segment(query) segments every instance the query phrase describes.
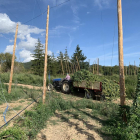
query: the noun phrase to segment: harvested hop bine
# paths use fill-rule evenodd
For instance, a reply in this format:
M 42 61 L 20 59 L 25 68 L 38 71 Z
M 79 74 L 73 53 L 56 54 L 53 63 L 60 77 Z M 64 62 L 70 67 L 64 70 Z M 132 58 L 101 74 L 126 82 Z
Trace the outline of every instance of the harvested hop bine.
M 103 76 L 98 75 L 94 75 L 94 74 L 86 70 L 82 70 L 75 72 L 72 78 L 74 82 L 82 83 L 80 82 L 85 81 L 87 82 L 87 84 L 92 82 L 94 83 L 95 81 L 100 82 L 102 82 L 102 91 L 105 96 L 111 97 L 115 97 L 119 96 L 119 93 L 120 89 L 119 84 L 116 83 L 112 80 L 107 79 Z

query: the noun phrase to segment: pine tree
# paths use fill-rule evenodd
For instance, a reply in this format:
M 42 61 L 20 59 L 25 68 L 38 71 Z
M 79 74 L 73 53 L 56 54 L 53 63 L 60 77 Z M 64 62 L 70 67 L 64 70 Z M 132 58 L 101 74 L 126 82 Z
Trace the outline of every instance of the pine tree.
M 89 67 L 89 63 L 85 62 L 83 61 L 85 61 L 87 57 L 83 55 L 85 54 L 82 53 L 82 51 L 79 46 L 78 44 L 76 48 L 76 49 L 72 57 L 72 60 L 71 58 L 72 63 L 77 63 L 77 61 L 78 58 L 79 63 L 81 68 L 88 69 Z M 77 57 L 77 58 L 76 60 L 76 55 Z
M 33 61 L 32 59 L 32 64 L 31 68 L 33 72 L 35 75 L 39 75 L 42 76 L 44 72 L 44 58 L 43 45 L 42 45 L 40 40 L 38 38 L 38 42 L 37 42 L 35 47 L 34 54 L 30 55 L 35 59 Z
M 64 73 L 62 71 L 62 67 L 61 62 L 62 60 L 63 67 L 64 69 L 64 64 L 63 59 L 64 61 L 64 56 L 62 52 L 60 50 L 59 56 L 57 58 L 58 65 L 57 63 L 58 67 L 58 73 Z

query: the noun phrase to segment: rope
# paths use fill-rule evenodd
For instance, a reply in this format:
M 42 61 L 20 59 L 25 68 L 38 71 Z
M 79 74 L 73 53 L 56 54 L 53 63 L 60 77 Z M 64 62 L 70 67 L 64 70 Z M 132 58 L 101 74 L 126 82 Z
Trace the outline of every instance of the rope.
M 6 120 L 6 113 L 8 110 L 8 106 L 9 108 L 8 104 L 3 114 L 4 119 L 5 123 L 7 123 Z
M 5 97 L 4 94 L 2 86 L 1 79 L 0 80 L 1 88 L 3 97 L 8 107 L 9 106 L 16 114 L 18 112 L 16 111 L 11 107 L 10 106 Z M 23 120 L 25 118 L 19 115 L 19 118 L 20 116 Z M 2 100 L 2 99 L 1 98 L 1 100 Z
M 6 124 L 7 124 L 11 121 L 16 117 L 27 108 L 35 102 L 34 100 L 32 103 L 31 103 L 18 113 L 7 122 L 3 125 L 0 127 L 1 130 Z M 39 96 L 36 100 L 41 97 L 43 97 L 41 96 L 43 95 Z

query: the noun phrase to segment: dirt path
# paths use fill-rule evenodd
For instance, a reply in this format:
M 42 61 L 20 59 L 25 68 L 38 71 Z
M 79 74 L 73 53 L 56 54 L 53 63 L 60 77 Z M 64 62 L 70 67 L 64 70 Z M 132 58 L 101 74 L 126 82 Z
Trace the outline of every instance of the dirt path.
M 52 117 L 47 123 L 47 128 L 44 129 L 40 131 L 41 132 L 37 135 L 36 140 L 111 140 L 111 138 L 101 135 L 99 132 L 102 126 L 101 122 L 97 119 L 95 119 L 91 118 L 91 115 L 88 116 L 87 114 L 91 114 L 91 111 L 93 110 L 87 109 L 85 110 L 78 110 L 80 111 L 73 110 L 62 112 L 60 112 L 56 111 L 55 116 L 56 117 Z M 84 113 L 87 113 L 85 116 Z

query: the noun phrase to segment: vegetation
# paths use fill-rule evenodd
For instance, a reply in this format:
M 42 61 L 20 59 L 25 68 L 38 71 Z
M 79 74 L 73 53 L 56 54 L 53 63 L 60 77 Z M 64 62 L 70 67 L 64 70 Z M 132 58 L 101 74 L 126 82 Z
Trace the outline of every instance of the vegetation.
M 31 61 L 32 63 L 32 67 L 31 65 L 32 72 L 36 75 L 42 76 L 44 73 L 44 67 L 43 69 L 44 65 L 44 59 L 43 46 L 40 41 L 38 38 L 38 41 L 35 47 L 34 54 L 32 54 L 32 57 L 35 59 Z
M 103 91 L 102 91 L 104 95 L 110 97 L 110 98 L 113 97 L 118 97 L 119 95 L 119 85 L 112 80 L 106 79 L 105 77 L 97 75 L 95 75 L 92 73 L 86 70 L 82 70 L 80 71 L 79 71 L 75 73 L 74 72 L 73 80 L 76 82 L 81 83 L 82 81 L 86 81 L 87 85 L 86 85 L 87 87 L 90 83 L 94 83 L 95 81 L 102 82 L 102 87 Z
M 93 110 L 92 113 L 93 119 L 96 111 L 96 115 L 101 115 L 105 117 L 109 117 L 109 118 L 117 114 L 118 108 L 117 104 L 102 102 L 101 103 L 97 102 L 94 103 L 90 100 L 83 99 L 76 101 L 70 101 L 72 100 L 66 101 L 60 97 L 60 95 L 56 93 L 51 93 L 51 98 L 49 94 L 48 93 L 46 99 L 46 103 L 44 106 L 40 100 L 38 104 L 36 104 L 32 110 L 33 111 L 26 111 L 24 114 L 25 119 L 18 118 L 20 119 L 16 120 L 16 124 L 13 128 L 18 127 L 20 127 L 23 131 L 24 129 L 23 134 L 26 134 L 26 137 L 29 139 L 34 139 L 40 130 L 46 127 L 46 122 L 51 116 L 55 115 L 55 111 L 57 110 L 60 111 L 72 109 L 72 108 L 77 110 L 81 109 L 85 109 L 88 108 Z M 17 135 L 22 135 L 21 133 L 16 131 L 17 132 L 10 131 L 12 128 L 10 128 L 5 131 L 11 132 L 10 133 L 10 137 L 11 135 L 14 139 L 14 133 L 17 133 Z M 0 134 L 0 138 L 2 138 L 5 136 L 6 132 L 4 131 Z

